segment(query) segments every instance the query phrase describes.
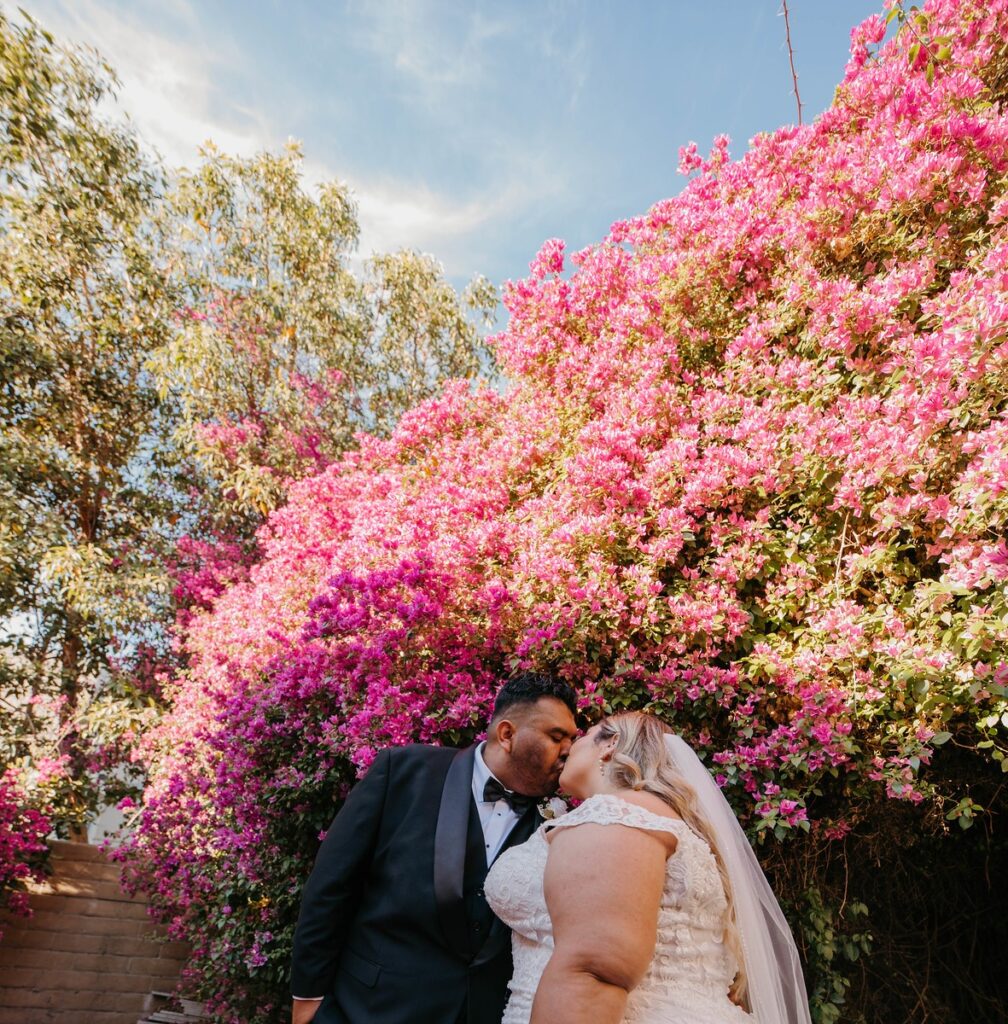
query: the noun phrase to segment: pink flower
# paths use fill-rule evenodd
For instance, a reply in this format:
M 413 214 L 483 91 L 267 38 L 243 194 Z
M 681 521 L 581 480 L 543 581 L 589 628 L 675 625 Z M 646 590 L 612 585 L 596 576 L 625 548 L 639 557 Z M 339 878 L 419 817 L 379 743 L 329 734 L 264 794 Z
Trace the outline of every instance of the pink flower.
M 695 142 L 691 142 L 686 146 L 679 148 L 679 157 L 678 172 L 684 175 L 688 175 L 703 165 L 703 161 L 699 154 L 697 146 Z
M 563 255 L 566 243 L 559 239 L 551 239 L 543 243 L 539 252 L 530 265 L 531 276 L 533 280 L 544 278 L 547 274 L 560 274 L 563 270 Z

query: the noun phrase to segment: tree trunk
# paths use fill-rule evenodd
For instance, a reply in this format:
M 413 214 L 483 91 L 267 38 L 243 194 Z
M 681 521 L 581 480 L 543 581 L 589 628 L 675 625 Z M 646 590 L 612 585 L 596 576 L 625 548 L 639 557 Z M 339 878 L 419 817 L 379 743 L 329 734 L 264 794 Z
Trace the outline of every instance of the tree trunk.
M 60 713 L 62 738 L 60 744 L 60 752 L 68 757 L 67 770 L 72 778 L 76 778 L 81 767 L 79 763 L 78 735 L 75 723 L 77 715 L 80 687 L 80 663 L 83 646 L 80 635 L 82 623 L 81 615 L 69 607 L 66 611 L 66 623 L 61 655 L 62 693 L 67 699 Z M 71 842 L 88 843 L 87 828 L 82 818 L 73 816 L 68 824 L 68 838 Z M 77 799 L 71 794 L 68 802 L 71 810 L 83 810 L 76 807 Z

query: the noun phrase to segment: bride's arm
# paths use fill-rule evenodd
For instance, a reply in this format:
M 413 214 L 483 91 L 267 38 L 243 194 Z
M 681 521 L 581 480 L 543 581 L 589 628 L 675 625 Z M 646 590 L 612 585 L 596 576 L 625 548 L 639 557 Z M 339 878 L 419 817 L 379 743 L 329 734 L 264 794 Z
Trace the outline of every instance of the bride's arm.
M 551 838 L 544 883 L 545 896 L 553 926 L 555 949 L 536 992 L 530 1024 L 617 1024 L 623 1017 L 627 995 L 643 976 L 654 955 L 660 901 L 665 879 L 667 846 L 655 836 L 629 826 L 586 824 L 557 830 Z

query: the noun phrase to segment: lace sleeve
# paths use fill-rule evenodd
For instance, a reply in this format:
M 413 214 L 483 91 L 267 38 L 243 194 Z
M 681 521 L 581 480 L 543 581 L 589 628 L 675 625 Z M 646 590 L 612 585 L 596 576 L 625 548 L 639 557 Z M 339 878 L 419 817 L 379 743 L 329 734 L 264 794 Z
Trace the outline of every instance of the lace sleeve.
M 544 826 L 545 834 L 556 828 L 577 826 L 583 824 L 615 824 L 651 831 L 665 832 L 677 835 L 690 829 L 683 820 L 650 811 L 638 805 L 609 794 L 599 794 L 589 798 L 577 808 L 557 819 L 546 822 Z

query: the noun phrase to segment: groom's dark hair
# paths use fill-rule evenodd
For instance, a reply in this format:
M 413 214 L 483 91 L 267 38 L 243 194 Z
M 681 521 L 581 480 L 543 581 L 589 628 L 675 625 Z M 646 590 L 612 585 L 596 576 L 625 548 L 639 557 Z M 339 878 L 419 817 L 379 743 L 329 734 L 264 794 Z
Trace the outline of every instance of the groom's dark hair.
M 554 698 L 564 703 L 576 717 L 577 713 L 577 701 L 575 691 L 567 682 L 546 674 L 527 671 L 511 677 L 497 693 L 490 721 L 496 721 L 510 708 L 520 705 L 531 705 L 543 698 Z

